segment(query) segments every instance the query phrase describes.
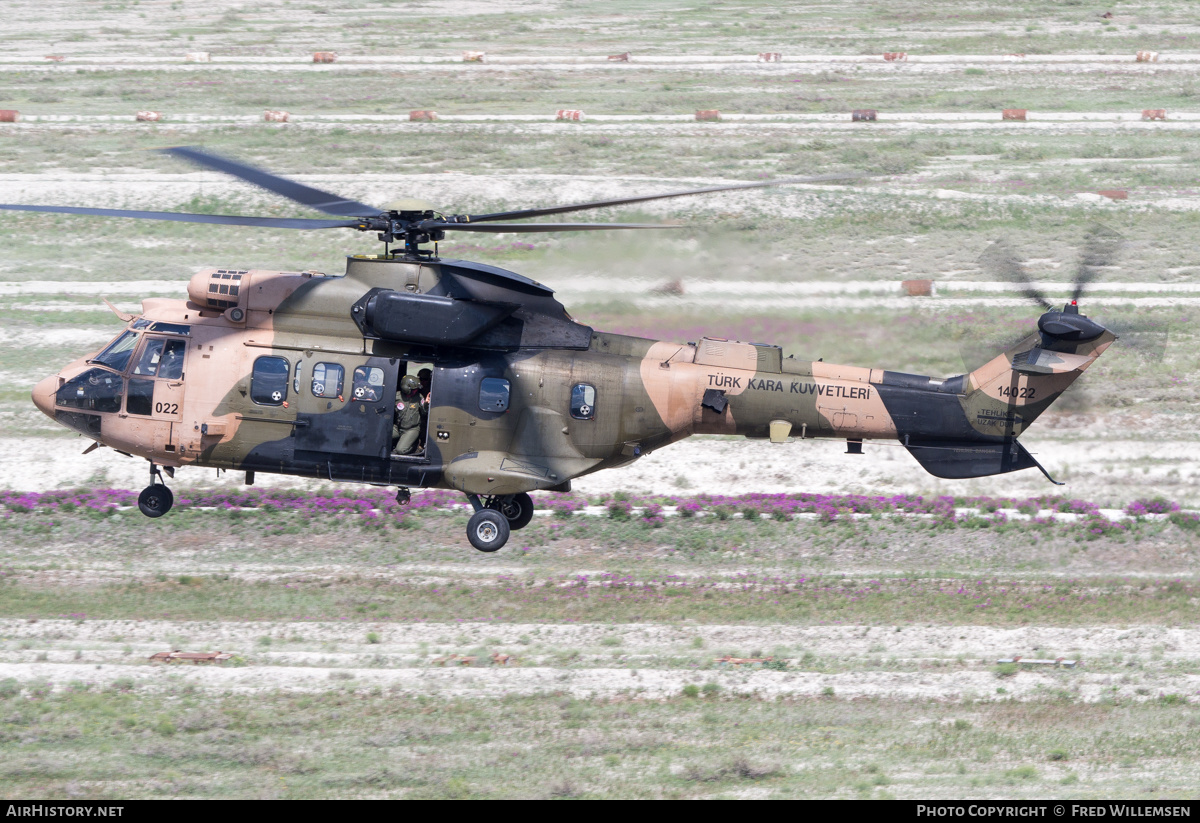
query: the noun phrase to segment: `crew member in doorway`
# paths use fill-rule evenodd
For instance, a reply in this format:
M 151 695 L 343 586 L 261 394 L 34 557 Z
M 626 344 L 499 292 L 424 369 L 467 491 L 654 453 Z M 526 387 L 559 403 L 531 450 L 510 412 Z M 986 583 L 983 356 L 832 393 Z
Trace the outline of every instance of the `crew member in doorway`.
M 397 395 L 394 418 L 393 437 L 396 442 L 394 453 L 402 455 L 416 453 L 423 417 L 419 378 L 412 375 L 404 375 L 400 383 L 400 391 Z

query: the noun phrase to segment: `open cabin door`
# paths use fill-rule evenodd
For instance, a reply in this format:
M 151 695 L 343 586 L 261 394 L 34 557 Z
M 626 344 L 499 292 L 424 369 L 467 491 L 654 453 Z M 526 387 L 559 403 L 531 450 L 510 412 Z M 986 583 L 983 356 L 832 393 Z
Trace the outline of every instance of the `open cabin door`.
M 296 451 L 319 452 L 323 454 L 386 459 L 390 453 L 393 415 L 400 363 L 396 359 L 368 358 L 315 352 L 298 360 L 293 381 L 297 406 L 295 445 Z

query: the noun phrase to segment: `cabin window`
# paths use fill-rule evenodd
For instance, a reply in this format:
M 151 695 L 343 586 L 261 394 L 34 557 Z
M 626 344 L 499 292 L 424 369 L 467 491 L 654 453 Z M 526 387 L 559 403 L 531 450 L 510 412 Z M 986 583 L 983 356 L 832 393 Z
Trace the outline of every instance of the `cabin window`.
M 286 400 L 288 391 L 289 363 L 285 358 L 272 356 L 262 356 L 255 361 L 252 373 L 251 390 L 251 398 L 256 404 L 278 406 Z
M 510 382 L 504 379 L 488 377 L 482 380 L 480 385 L 479 404 L 480 409 L 487 412 L 503 412 L 508 409 L 510 397 Z
M 593 419 L 595 415 L 595 389 L 592 385 L 580 383 L 573 386 L 571 391 L 570 410 L 571 416 L 576 419 L 585 420 Z
M 320 398 L 333 397 L 341 397 L 344 378 L 344 370 L 342 366 L 330 363 L 319 362 L 314 366 L 311 390 L 313 395 Z
M 352 391 L 355 400 L 370 402 L 378 401 L 382 398 L 385 376 L 383 370 L 379 368 L 361 366 L 354 369 Z
M 140 336 L 132 331 L 127 331 L 118 337 L 95 358 L 89 362 L 107 366 L 118 372 L 123 372 L 128 364 Z

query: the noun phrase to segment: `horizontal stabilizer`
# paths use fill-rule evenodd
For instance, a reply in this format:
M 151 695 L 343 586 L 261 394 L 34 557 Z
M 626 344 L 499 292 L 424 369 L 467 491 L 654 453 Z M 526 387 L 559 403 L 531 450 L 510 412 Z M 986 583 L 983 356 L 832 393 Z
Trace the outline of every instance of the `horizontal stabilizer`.
M 1070 372 L 1078 370 L 1082 371 L 1095 357 L 1050 351 L 1039 347 L 1014 354 L 1011 359 L 1011 367 L 1013 371 L 1024 374 L 1049 374 Z
M 1030 468 L 1041 468 L 1035 458 L 1013 437 L 1004 442 L 986 442 L 959 440 L 929 440 L 907 443 L 906 447 L 928 473 L 941 478 L 956 479 L 990 476 Z

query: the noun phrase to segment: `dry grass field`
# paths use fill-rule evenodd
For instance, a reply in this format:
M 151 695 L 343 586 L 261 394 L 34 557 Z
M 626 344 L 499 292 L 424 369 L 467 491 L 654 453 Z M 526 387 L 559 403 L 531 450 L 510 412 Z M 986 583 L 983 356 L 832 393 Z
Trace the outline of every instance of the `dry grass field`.
M 21 113 L 0 127 L 0 202 L 297 216 L 304 210 L 152 151 L 166 145 L 199 144 L 369 203 L 418 196 L 453 212 L 510 208 L 794 175 L 863 172 L 854 184 L 785 186 L 598 213 L 597 219 L 671 220 L 683 226 L 662 236 L 529 235 L 442 244 L 441 253 L 509 267 L 551 285 L 576 317 L 604 329 L 684 341 L 705 333 L 780 344 L 797 356 L 939 375 L 962 373 L 1037 314 L 991 278 L 980 257 L 999 239 L 1013 245 L 1048 292 L 1067 298 L 1085 233 L 1098 222 L 1123 235 L 1122 253 L 1083 297 L 1083 311 L 1129 332 L 1025 438 L 1067 492 L 1030 516 L 1028 499 L 1060 493 L 1035 472 L 960 483 L 932 479 L 898 447 L 850 457 L 839 443 L 777 445 L 700 437 L 576 484 L 597 515 L 542 516 L 493 557 L 465 546 L 462 511 L 429 505 L 403 517 L 347 490 L 259 476 L 267 489 L 349 499 L 321 516 L 272 505 L 182 507 L 154 522 L 104 496 L 5 499 L 0 525 L 0 791 L 5 798 L 240 797 L 1099 797 L 1196 798 L 1195 703 L 1200 697 L 1198 536 L 1197 339 L 1200 203 L 1200 28 L 1186 3 L 1131 0 L 1107 6 L 914 0 L 855 4 L 496 2 L 133 0 L 71 5 L 12 0 L 1 26 L 0 107 Z M 374 251 L 374 240 L 347 232 L 282 232 L 0 212 L 0 486 L 22 492 L 141 487 L 145 465 L 86 445 L 32 408 L 28 389 L 45 374 L 116 333 L 102 296 L 133 312 L 145 296 L 180 296 L 191 273 L 208 266 L 339 271 L 345 254 Z M 740 502 L 713 505 L 698 518 L 622 515 L 622 504 L 669 506 L 710 495 L 799 493 L 960 499 L 956 514 L 910 516 L 838 508 L 831 517 L 786 514 Z M 237 492 L 240 478 L 183 470 L 173 485 L 180 496 Z M 225 664 L 154 664 L 153 652 L 230 651 Z M 1175 501 L 1186 514 L 1120 516 L 1131 502 Z M 934 297 L 903 297 L 900 280 L 934 279 Z M 997 664 L 1010 657 L 1076 660 L 1076 667 Z M 409 109 L 436 109 L 440 122 L 409 122 Z M 560 108 L 584 109 L 584 122 L 555 122 Z M 878 109 L 877 122 L 851 123 L 851 109 Z M 290 123 L 264 123 L 266 110 L 288 110 Z M 699 109 L 720 109 L 721 122 L 696 122 Z M 1027 121 L 1001 120 L 1007 108 L 1028 109 Z M 137 110 L 160 111 L 160 122 L 135 122 Z M 313 51 L 336 51 L 336 63 L 313 63 Z

